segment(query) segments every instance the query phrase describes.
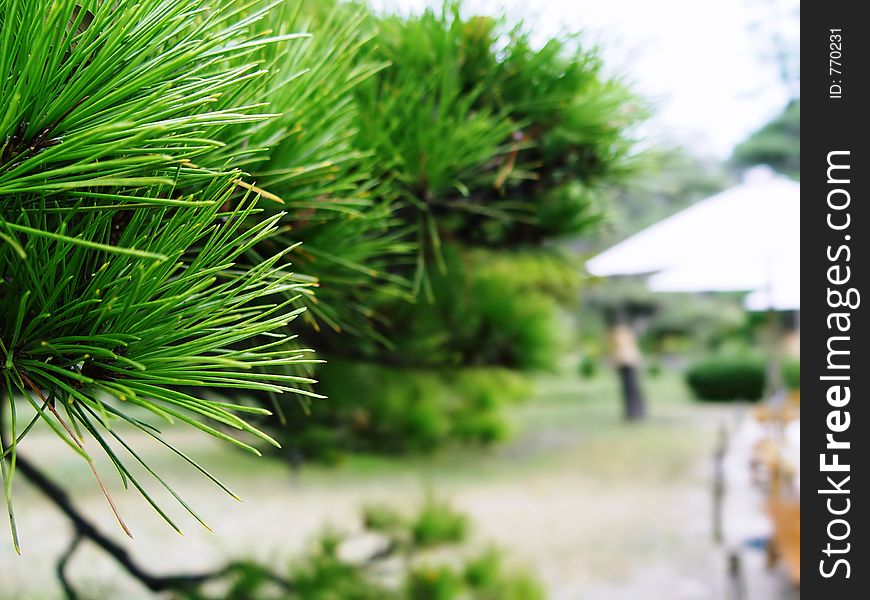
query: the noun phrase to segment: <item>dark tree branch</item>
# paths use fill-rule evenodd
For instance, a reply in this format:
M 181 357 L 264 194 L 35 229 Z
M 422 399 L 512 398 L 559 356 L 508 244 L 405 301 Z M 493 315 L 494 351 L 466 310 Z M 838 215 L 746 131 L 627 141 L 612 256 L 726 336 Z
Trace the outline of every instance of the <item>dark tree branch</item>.
M 75 508 L 66 492 L 51 480 L 26 458 L 16 452 L 16 469 L 69 519 L 74 528 L 74 535 L 68 547 L 60 557 L 57 564 L 56 572 L 67 600 L 78 600 L 79 596 L 72 586 L 66 572 L 70 560 L 83 540 L 90 540 L 110 556 L 130 575 L 151 591 L 180 591 L 191 590 L 206 582 L 225 577 L 244 565 L 233 563 L 214 571 L 205 573 L 163 576 L 151 574 L 138 565 L 124 548 L 98 530 L 99 529 Z M 399 546 L 392 539 L 383 547 L 377 550 L 364 561 L 364 565 L 371 566 L 394 555 Z M 265 579 L 272 582 L 287 591 L 292 591 L 296 588 L 291 580 L 286 579 L 267 569 L 262 569 L 261 574 Z M 0 418 L 0 428 L 2 428 L 2 418 Z
M 42 492 L 70 521 L 74 529 L 74 539 L 60 559 L 57 568 L 58 578 L 68 598 L 75 599 L 76 595 L 65 575 L 66 565 L 82 539 L 90 540 L 108 554 L 131 575 L 151 591 L 189 589 L 207 580 L 218 578 L 226 573 L 226 569 L 208 573 L 188 575 L 156 576 L 147 572 L 135 562 L 124 548 L 98 530 L 74 505 L 65 491 L 52 481 L 19 452 L 15 453 L 16 468 L 31 484 Z M 0 396 L 0 441 L 3 448 L 11 447 L 7 439 L 5 425 L 6 393 Z
M 125 548 L 98 530 L 74 505 L 65 491 L 45 475 L 39 468 L 20 453 L 16 451 L 16 469 L 69 519 L 74 529 L 74 539 L 60 559 L 57 568 L 58 576 L 68 598 L 75 599 L 76 595 L 65 575 L 65 568 L 70 558 L 82 540 L 87 539 L 94 543 L 110 556 L 128 573 L 151 591 L 184 590 L 192 588 L 206 581 L 220 578 L 228 572 L 229 567 L 207 573 L 164 576 L 154 575 L 146 571 L 134 561 Z M 5 403 L 0 396 L 0 439 L 4 448 L 9 446 L 6 436 L 5 422 Z
M 46 476 L 39 468 L 20 453 L 16 452 L 16 471 L 20 473 L 69 519 L 73 527 L 74 535 L 70 544 L 58 560 L 56 571 L 59 581 L 68 600 L 77 600 L 78 596 L 67 577 L 66 571 L 69 561 L 83 540 L 89 540 L 110 556 L 131 576 L 148 589 L 155 592 L 191 590 L 206 582 L 216 580 L 230 575 L 243 565 L 232 563 L 220 569 L 203 573 L 162 576 L 149 573 L 133 560 L 125 548 L 104 534 L 75 507 L 66 491 Z M 288 591 L 295 588 L 292 582 L 264 568 L 264 577 Z M 0 395 L 0 439 L 3 447 L 8 447 L 4 423 L 5 407 Z
M 113 558 L 127 572 L 151 591 L 181 590 L 189 589 L 209 580 L 218 578 L 226 574 L 227 568 L 205 573 L 163 576 L 154 575 L 146 571 L 134 561 L 125 548 L 99 531 L 89 520 L 76 509 L 66 492 L 48 478 L 33 464 L 19 453 L 16 453 L 16 471 L 20 473 L 47 497 L 70 521 L 76 533 L 76 537 L 90 540 Z
M 78 596 L 71 584 L 66 574 L 66 569 L 70 559 L 78 547 L 82 539 L 81 534 L 75 533 L 68 547 L 58 560 L 56 571 L 58 579 L 61 585 L 67 600 L 78 600 Z

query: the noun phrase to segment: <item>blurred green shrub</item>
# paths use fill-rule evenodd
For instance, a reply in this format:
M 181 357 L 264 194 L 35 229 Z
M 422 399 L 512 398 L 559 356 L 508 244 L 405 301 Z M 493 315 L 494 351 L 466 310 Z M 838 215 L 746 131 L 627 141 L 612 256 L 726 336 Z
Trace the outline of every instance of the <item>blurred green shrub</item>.
M 476 592 L 476 597 L 489 600 L 542 600 L 547 597 L 541 583 L 527 572 L 511 568 L 509 574 L 504 562 L 504 555 L 496 548 L 490 548 L 466 564 L 464 572 L 465 583 Z
M 391 506 L 382 504 L 371 504 L 364 507 L 362 515 L 363 526 L 368 530 L 384 534 L 390 537 L 396 537 L 406 526 L 405 519 L 401 513 Z
M 800 179 L 800 99 L 794 99 L 786 106 L 781 113 L 748 137 L 734 148 L 731 161 L 738 167 L 749 167 L 755 165 L 768 165 L 777 171 L 795 179 Z
M 587 354 L 582 357 L 579 366 L 579 374 L 585 379 L 590 379 L 595 377 L 599 371 L 599 362 L 593 357 Z
M 323 379 L 320 388 L 329 398 L 314 405 L 309 415 L 291 413 L 287 428 L 277 430 L 285 446 L 308 460 L 337 460 L 345 451 L 424 452 L 455 442 L 486 444 L 505 439 L 509 432 L 503 413 L 505 407 L 529 397 L 531 390 L 527 379 L 521 374 L 501 368 L 415 369 L 398 368 L 363 362 L 335 359 L 320 367 L 317 374 Z
M 407 597 L 416 600 L 450 600 L 462 597 L 464 586 L 460 575 L 448 566 L 442 565 L 435 566 L 431 565 L 423 565 L 413 570 L 409 575 L 406 587 Z
M 493 443 L 505 439 L 510 434 L 503 408 L 530 395 L 530 385 L 524 371 L 553 369 L 565 345 L 564 310 L 554 291 L 558 289 L 566 303 L 577 294 L 577 267 L 570 259 L 553 252 L 540 251 L 497 253 L 483 249 L 465 250 L 448 243 L 442 251 L 447 271 L 432 273 L 433 299 L 411 303 L 398 299 L 374 309 L 391 318 L 379 331 L 391 340 L 389 350 L 376 340 L 352 339 L 349 347 L 336 339 L 335 355 L 324 352 L 327 363 L 316 368 L 317 390 L 328 399 L 314 401 L 306 413 L 301 406 L 285 406 L 288 425 L 275 431 L 285 448 L 306 458 L 332 462 L 345 451 L 408 452 L 432 451 L 452 442 Z
M 763 359 L 755 356 L 736 356 L 722 355 L 703 359 L 690 366 L 686 372 L 686 382 L 697 399 L 706 401 L 759 400 L 764 393 L 766 377 L 766 366 Z
M 646 117 L 646 108 L 620 80 L 605 75 L 597 47 L 582 43 L 578 35 L 565 35 L 540 41 L 524 23 L 485 16 L 465 17 L 461 1 L 448 0 L 438 9 L 428 9 L 417 15 L 387 15 L 377 20 L 377 44 L 370 59 L 391 64 L 355 88 L 359 107 L 358 147 L 375 152 L 384 178 L 393 181 L 400 203 L 408 205 L 402 216 L 416 228 L 418 240 L 436 255 L 440 239 L 457 240 L 464 244 L 506 248 L 539 244 L 544 238 L 579 233 L 596 225 L 601 216 L 600 189 L 632 171 L 637 157 L 629 127 Z
M 412 367 L 499 366 L 518 370 L 551 369 L 562 349 L 558 302 L 542 288 L 557 287 L 560 278 L 576 277 L 576 269 L 555 267 L 556 260 L 541 253 L 497 253 L 483 250 L 465 251 L 452 243 L 443 247 L 444 272 L 432 273 L 433 297 L 428 301 L 422 299 L 414 304 L 399 302 L 387 309 L 391 319 L 385 334 L 391 336 L 393 347 L 388 353 L 381 350 L 378 354 L 391 363 Z
M 375 505 L 365 508 L 363 522 L 366 532 L 380 536 L 380 544 L 369 555 L 347 558 L 341 547 L 353 537 L 328 530 L 316 539 L 305 557 L 292 563 L 284 574 L 254 562 L 244 561 L 228 565 L 217 578 L 206 583 L 191 583 L 190 589 L 172 596 L 175 600 L 542 600 L 545 596 L 542 586 L 533 575 L 512 565 L 508 567 L 501 551 L 496 546 L 469 558 L 462 544 L 468 534 L 469 524 L 467 516 L 454 510 L 443 500 L 429 496 L 417 515 L 406 518 L 391 506 Z M 382 566 L 390 564 L 390 576 L 384 578 Z M 426 549 L 438 545 L 440 554 L 434 555 Z M 426 534 L 420 534 L 421 523 L 425 523 Z
M 458 570 L 442 565 L 431 565 L 425 564 L 413 570 L 409 575 L 406 588 L 409 600 L 544 600 L 546 595 L 542 585 L 531 575 L 521 570 L 510 569 L 505 566 L 502 553 L 495 549 L 490 549 L 468 561 L 463 570 Z
M 384 600 L 398 597 L 388 589 L 371 579 L 363 567 L 343 559 L 338 554 L 344 537 L 332 532 L 326 532 L 315 543 L 315 547 L 306 560 L 291 566 L 289 580 L 293 587 L 282 597 L 297 598 L 301 600 Z
M 783 378 L 786 388 L 791 391 L 800 390 L 800 361 L 795 359 L 785 360 L 783 364 Z
M 427 547 L 460 542 L 466 538 L 468 530 L 468 521 L 466 515 L 456 512 L 447 502 L 428 496 L 423 507 L 411 528 L 412 539 L 415 545 L 421 547 Z

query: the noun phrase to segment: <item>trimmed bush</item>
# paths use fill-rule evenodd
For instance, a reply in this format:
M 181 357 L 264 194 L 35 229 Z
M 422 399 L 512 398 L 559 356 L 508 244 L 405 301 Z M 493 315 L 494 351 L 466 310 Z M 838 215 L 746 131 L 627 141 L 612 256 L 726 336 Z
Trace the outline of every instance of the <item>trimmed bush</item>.
M 766 377 L 766 366 L 762 358 L 747 356 L 714 356 L 695 363 L 686 371 L 686 382 L 697 399 L 705 401 L 759 400 L 764 393 Z

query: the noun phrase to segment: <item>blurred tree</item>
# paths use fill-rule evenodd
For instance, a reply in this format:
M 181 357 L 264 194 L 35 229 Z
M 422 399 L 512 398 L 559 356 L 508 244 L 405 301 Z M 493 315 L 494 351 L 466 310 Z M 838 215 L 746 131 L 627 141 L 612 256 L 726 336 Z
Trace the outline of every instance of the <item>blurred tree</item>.
M 502 437 L 498 408 L 510 402 L 514 394 L 468 394 L 459 382 L 473 378 L 483 390 L 485 377 L 502 382 L 504 370 L 553 369 L 562 348 L 564 329 L 560 306 L 573 306 L 580 282 L 580 264 L 554 242 L 594 231 L 603 221 L 618 184 L 644 163 L 635 150 L 630 128 L 645 116 L 645 106 L 619 81 L 605 76 L 597 50 L 586 48 L 577 35 L 554 38 L 537 45 L 523 24 L 485 16 L 463 17 L 460 2 L 446 2 L 441 9 L 410 16 L 388 15 L 371 20 L 378 41 L 369 59 L 390 64 L 355 87 L 358 107 L 357 149 L 373 156 L 380 193 L 390 193 L 393 214 L 417 249 L 415 259 L 390 271 L 413 279 L 416 302 L 381 296 L 368 301 L 375 336 L 352 338 L 327 332 L 317 338 L 317 345 L 331 364 L 318 368 L 331 402 L 314 404 L 307 421 L 300 410 L 288 417 L 287 444 L 305 455 L 335 453 L 331 444 L 376 450 L 431 448 L 456 438 L 489 441 Z M 350 372 L 371 377 L 371 384 L 342 385 Z M 368 370 L 347 366 L 355 362 L 370 363 Z M 406 417 L 413 413 L 418 417 L 411 428 Z M 388 431 L 380 428 L 382 423 L 395 423 Z
M 734 149 L 732 161 L 737 166 L 746 167 L 757 165 L 768 165 L 777 171 L 795 179 L 800 179 L 800 99 L 790 101 L 782 113 L 751 135 Z
M 788 94 L 788 101 L 782 112 L 747 138 L 734 149 L 730 163 L 740 168 L 765 164 L 783 174 L 798 180 L 800 176 L 800 4 L 795 0 L 765 0 L 761 2 L 753 2 L 750 8 L 755 16 L 750 26 L 753 37 L 763 41 L 759 46 L 759 58 L 775 68 L 780 84 Z

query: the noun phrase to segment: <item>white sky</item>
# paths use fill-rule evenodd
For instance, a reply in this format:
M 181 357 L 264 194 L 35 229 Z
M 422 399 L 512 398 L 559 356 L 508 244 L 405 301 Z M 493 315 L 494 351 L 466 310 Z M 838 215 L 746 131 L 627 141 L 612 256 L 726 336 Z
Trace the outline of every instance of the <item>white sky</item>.
M 653 101 L 657 111 L 648 132 L 665 140 L 682 144 L 696 154 L 726 158 L 735 144 L 780 111 L 788 99 L 788 92 L 778 78 L 776 64 L 762 58 L 770 43 L 769 26 L 782 26 L 786 19 L 774 20 L 777 14 L 785 15 L 799 7 L 799 0 L 533 0 L 466 0 L 468 12 L 493 13 L 500 10 L 525 17 L 535 29 L 550 35 L 564 29 L 585 31 L 591 41 L 602 44 L 608 70 L 627 78 L 638 92 Z M 390 9 L 418 11 L 425 6 L 440 6 L 441 0 L 374 0 L 373 5 Z M 783 34 L 798 39 L 797 20 Z M 766 21 L 767 27 L 758 28 L 759 21 Z

